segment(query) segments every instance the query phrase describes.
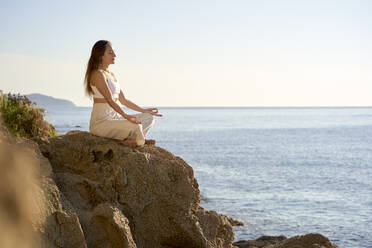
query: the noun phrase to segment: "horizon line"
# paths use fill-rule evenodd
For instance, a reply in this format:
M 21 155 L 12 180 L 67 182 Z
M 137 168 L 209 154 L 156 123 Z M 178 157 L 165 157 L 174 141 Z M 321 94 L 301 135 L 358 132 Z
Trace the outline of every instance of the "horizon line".
M 372 108 L 372 105 L 352 105 L 348 106 L 344 105 L 330 106 L 332 105 L 326 106 L 327 105 L 315 106 L 300 106 L 302 105 L 296 106 L 288 106 L 284 105 L 280 106 L 261 106 L 255 105 L 257 106 L 159 106 L 156 108 Z M 93 107 L 91 106 L 80 106 L 76 105 L 76 107 Z M 150 108 L 154 106 L 152 106 L 145 106 L 142 108 Z

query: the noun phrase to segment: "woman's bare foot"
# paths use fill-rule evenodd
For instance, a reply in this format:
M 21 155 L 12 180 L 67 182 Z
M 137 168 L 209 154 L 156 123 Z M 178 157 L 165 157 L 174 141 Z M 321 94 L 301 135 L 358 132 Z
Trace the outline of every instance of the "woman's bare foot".
M 145 144 L 151 145 L 155 145 L 156 141 L 152 139 L 145 139 Z
M 136 140 L 130 139 L 125 139 L 127 140 L 122 140 L 121 143 L 122 144 L 125 146 L 128 146 L 134 148 L 138 145 L 137 144 Z

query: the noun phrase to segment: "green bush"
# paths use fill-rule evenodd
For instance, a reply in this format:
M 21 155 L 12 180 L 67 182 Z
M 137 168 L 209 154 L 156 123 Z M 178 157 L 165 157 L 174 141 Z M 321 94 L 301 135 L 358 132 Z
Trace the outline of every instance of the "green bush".
M 53 137 L 58 135 L 56 129 L 50 124 L 44 120 L 44 115 L 45 109 L 37 108 L 35 103 L 32 103 L 26 96 L 11 94 L 9 93 L 8 95 L 3 97 L 2 101 L 0 104 L 0 111 L 2 119 L 4 124 L 12 134 L 18 137 L 32 138 L 35 137 Z

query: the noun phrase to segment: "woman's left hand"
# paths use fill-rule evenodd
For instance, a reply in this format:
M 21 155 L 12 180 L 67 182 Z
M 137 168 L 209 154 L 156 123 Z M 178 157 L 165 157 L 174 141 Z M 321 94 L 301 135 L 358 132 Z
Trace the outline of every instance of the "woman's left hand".
M 163 117 L 161 116 L 163 115 L 158 113 L 158 108 L 147 108 L 146 110 L 145 108 L 143 113 L 149 113 L 156 116 Z

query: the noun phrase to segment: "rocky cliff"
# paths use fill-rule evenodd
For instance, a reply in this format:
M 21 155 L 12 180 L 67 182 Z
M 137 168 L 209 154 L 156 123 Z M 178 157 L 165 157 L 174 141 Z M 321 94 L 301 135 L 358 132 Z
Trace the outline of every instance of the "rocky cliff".
M 64 207 L 78 216 L 88 247 L 181 247 L 232 247 L 234 233 L 228 219 L 213 211 L 207 211 L 200 207 L 200 195 L 197 182 L 194 177 L 193 170 L 184 160 L 159 147 L 153 146 L 146 146 L 135 149 L 119 145 L 117 141 L 95 136 L 87 132 L 74 131 L 62 136 L 38 141 L 41 152 L 50 162 L 54 172 L 56 182 L 63 196 Z
M 1 221 L 0 228 L 10 230 L 5 220 L 10 216 L 30 216 L 32 226 L 19 220 L 13 227 L 15 234 L 12 243 L 18 245 L 9 245 L 9 233 L 0 236 L 0 245 L 4 247 L 99 248 L 113 247 L 170 248 L 182 247 L 186 248 L 213 247 L 229 248 L 236 247 L 265 247 L 269 248 L 294 247 L 337 247 L 326 238 L 320 235 L 301 236 L 288 239 L 259 239 L 255 241 L 243 241 L 232 244 L 234 237 L 232 226 L 233 220 L 214 211 L 207 211 L 200 206 L 200 195 L 197 182 L 194 177 L 193 170 L 183 159 L 159 147 L 146 145 L 135 149 L 123 146 L 114 140 L 95 136 L 87 132 L 73 131 L 65 135 L 49 138 L 38 138 L 31 140 L 12 137 L 6 129 L 0 125 L 0 167 L 6 177 L 1 178 L 0 182 L 17 192 L 0 190 L 0 208 L 3 213 L 12 213 L 6 216 L 0 215 Z M 27 246 L 31 239 L 26 234 L 29 229 L 36 230 L 37 235 L 33 238 L 35 246 Z M 31 192 L 31 200 L 26 200 L 25 192 Z M 8 205 L 11 198 L 16 200 L 13 205 Z M 32 187 L 28 179 L 33 177 Z
M 33 225 L 39 235 L 40 247 L 164 247 L 232 247 L 234 233 L 229 218 L 212 211 L 207 211 L 200 206 L 200 195 L 197 182 L 193 174 L 193 169 L 182 159 L 159 147 L 147 146 L 135 149 L 122 146 L 115 140 L 98 137 L 86 132 L 74 131 L 62 136 L 46 139 L 38 138 L 33 141 L 19 138 L 13 140 L 3 129 L 1 142 L 15 143 L 19 146 L 26 146 L 33 157 L 33 162 L 26 166 L 36 167 L 39 181 L 37 188 L 33 190 L 37 213 L 33 215 Z

